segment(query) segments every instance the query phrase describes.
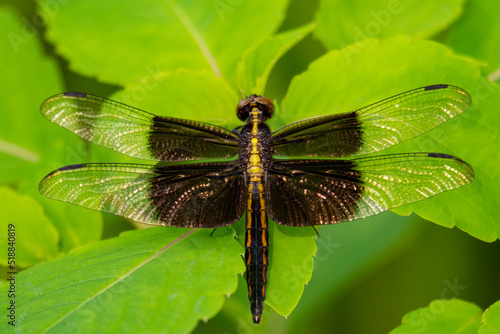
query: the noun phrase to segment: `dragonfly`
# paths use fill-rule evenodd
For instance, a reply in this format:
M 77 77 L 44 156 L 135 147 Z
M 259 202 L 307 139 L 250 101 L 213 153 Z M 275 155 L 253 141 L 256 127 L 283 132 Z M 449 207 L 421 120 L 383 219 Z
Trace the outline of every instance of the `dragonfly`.
M 135 158 L 158 161 L 156 164 L 96 163 L 76 164 L 60 168 L 47 175 L 39 184 L 39 192 L 46 197 L 113 214 L 146 224 L 188 228 L 216 228 L 233 224 L 245 215 L 245 254 L 246 278 L 253 322 L 260 323 L 264 306 L 269 262 L 268 218 L 281 225 L 299 227 L 332 224 L 368 217 L 396 207 L 423 200 L 440 193 L 464 186 L 473 181 L 475 175 L 471 166 L 459 158 L 443 153 L 407 153 L 365 156 L 388 148 L 422 134 L 462 113 L 471 105 L 471 96 L 464 90 L 453 85 L 437 84 L 414 89 L 380 101 L 355 111 L 311 118 L 292 123 L 273 132 L 266 123 L 273 115 L 275 108 L 270 98 L 253 94 L 239 101 L 235 112 L 243 125 L 233 130 L 203 122 L 156 115 L 112 100 L 84 93 L 66 92 L 48 98 L 41 106 L 41 114 L 47 119 L 91 142 Z

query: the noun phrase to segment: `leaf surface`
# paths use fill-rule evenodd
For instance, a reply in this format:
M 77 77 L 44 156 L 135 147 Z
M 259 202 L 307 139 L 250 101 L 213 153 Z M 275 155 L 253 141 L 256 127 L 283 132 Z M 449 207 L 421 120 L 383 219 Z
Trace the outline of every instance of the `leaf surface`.
M 389 333 L 391 334 L 411 334 L 415 333 L 442 334 L 477 334 L 481 324 L 482 310 L 475 305 L 458 299 L 452 300 L 435 300 L 427 307 L 418 309 L 410 312 L 405 315 L 400 326 Z
M 56 229 L 45 215 L 41 206 L 36 200 L 27 195 L 22 195 L 7 187 L 0 187 L 0 202 L 3 208 L 0 211 L 0 224 L 3 230 L 0 234 L 0 245 L 6 249 L 13 246 L 13 255 L 17 267 L 26 267 L 31 266 L 55 257 L 58 252 L 58 246 L 59 236 Z M 7 252 L 2 252 L 0 256 L 0 264 L 7 267 Z M 13 230 L 13 235 L 9 234 Z M 9 225 L 13 226 L 11 229 Z
M 495 303 L 487 308 L 483 314 L 482 319 L 482 324 L 479 330 L 479 334 L 500 334 L 500 300 Z
M 268 291 L 266 298 L 266 303 L 274 309 L 281 315 L 288 316 L 297 305 L 301 297 L 305 286 L 310 280 L 312 275 L 314 262 L 313 257 L 317 249 L 315 240 L 316 232 L 311 228 L 296 228 L 283 226 L 273 223 L 270 229 L 270 263 Z
M 405 35 L 417 38 L 424 38 L 429 37 L 439 32 L 451 24 L 461 13 L 465 0 L 448 0 L 437 2 L 429 0 L 417 1 L 406 0 L 398 1 L 392 0 L 388 1 L 384 0 L 368 1 L 357 0 L 348 2 L 339 0 L 321 0 L 317 16 L 317 25 L 316 33 L 322 42 L 330 49 L 340 49 L 352 44 L 364 41 L 363 44 L 367 46 L 370 42 L 370 38 L 382 39 L 397 35 Z
M 237 78 L 238 82 L 238 86 L 243 93 L 247 96 L 254 93 L 260 95 L 264 92 L 268 78 L 274 66 L 281 57 L 291 48 L 303 39 L 315 27 L 312 25 L 305 26 L 291 30 L 272 37 L 268 37 L 247 51 L 242 60 L 238 65 Z
M 243 249 L 234 241 L 232 229 L 219 229 L 211 238 L 209 230 L 164 228 L 160 227 L 126 232 L 119 237 L 78 249 L 55 260 L 24 271 L 17 276 L 17 287 L 16 302 L 19 322 L 16 328 L 24 332 L 69 332 L 83 327 L 87 333 L 118 332 L 153 332 L 186 333 L 193 329 L 199 320 L 213 317 L 222 306 L 225 297 L 236 290 L 237 275 L 244 270 L 240 255 Z M 7 307 L 7 287 L 2 286 L 1 308 Z M 6 322 L 2 322 L 0 331 L 5 330 Z
M 57 9 L 57 14 L 49 17 L 48 37 L 56 46 L 57 51 L 69 61 L 72 69 L 82 74 L 98 77 L 102 81 L 121 85 L 136 82 L 154 72 L 158 68 L 162 71 L 170 71 L 182 68 L 194 70 L 209 70 L 217 76 L 224 76 L 230 82 L 235 82 L 236 74 L 236 65 L 240 60 L 245 50 L 265 36 L 274 32 L 282 20 L 288 1 L 282 0 L 272 2 L 260 0 L 250 2 L 244 1 L 210 1 L 148 0 L 144 1 L 134 0 L 121 1 L 118 6 L 116 2 L 93 0 L 80 0 L 63 3 Z M 40 6 L 46 6 L 51 0 L 39 0 Z M 256 9 L 259 8 L 258 15 L 251 15 Z
M 55 60 L 47 57 L 39 39 L 38 31 L 26 23 L 26 17 L 22 18 L 13 10 L 6 6 L 0 6 L 0 31 L 4 37 L 0 42 L 0 62 L 4 65 L 1 73 L 3 82 L 8 82 L 0 91 L 0 108 L 2 115 L 0 126 L 0 184 L 17 185 L 20 192 L 40 201 L 45 213 L 59 232 L 61 250 L 68 251 L 77 246 L 99 239 L 102 226 L 100 214 L 75 207 L 70 208 L 64 204 L 42 198 L 38 193 L 37 184 L 49 172 L 62 166 L 81 162 L 87 154 L 82 141 L 72 134 L 43 119 L 39 112 L 40 104 L 48 97 L 63 90 L 62 80 Z M 50 235 L 54 231 L 48 230 L 40 235 Z M 50 238 L 48 247 L 53 242 Z
M 500 2 L 488 0 L 470 0 L 468 4 L 467 10 L 459 21 L 451 27 L 450 31 L 447 37 L 447 42 L 456 52 L 469 55 L 485 63 L 484 71 L 486 75 L 495 72 L 496 81 L 500 76 Z

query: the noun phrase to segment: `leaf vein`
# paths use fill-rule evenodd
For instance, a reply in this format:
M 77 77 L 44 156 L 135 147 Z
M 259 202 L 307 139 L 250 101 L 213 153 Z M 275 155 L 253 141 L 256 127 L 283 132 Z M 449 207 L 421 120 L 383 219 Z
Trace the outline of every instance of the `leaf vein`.
M 192 21 L 183 9 L 172 1 L 170 0 L 164 0 L 165 4 L 169 7 L 183 24 L 188 32 L 193 38 L 195 42 L 198 46 L 200 50 L 210 65 L 214 73 L 218 77 L 222 77 L 222 73 L 213 54 L 201 32 L 197 29 Z
M 114 286 L 129 276 L 134 272 L 154 259 L 162 253 L 174 245 L 198 230 L 197 228 L 194 228 L 179 237 L 164 247 L 135 267 L 122 276 L 116 281 L 81 303 L 79 306 L 69 312 L 42 332 L 43 333 L 47 333 L 65 319 L 88 303 Z

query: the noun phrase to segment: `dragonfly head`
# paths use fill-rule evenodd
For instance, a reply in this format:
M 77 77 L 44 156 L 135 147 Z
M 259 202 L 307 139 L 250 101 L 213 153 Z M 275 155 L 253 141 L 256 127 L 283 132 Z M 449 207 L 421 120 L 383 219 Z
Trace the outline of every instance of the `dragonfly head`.
M 237 111 L 237 115 L 240 120 L 245 121 L 248 119 L 251 110 L 256 107 L 260 110 L 265 120 L 266 120 L 272 117 L 274 112 L 274 104 L 269 98 L 252 94 L 250 97 L 243 99 L 238 103 L 236 111 Z

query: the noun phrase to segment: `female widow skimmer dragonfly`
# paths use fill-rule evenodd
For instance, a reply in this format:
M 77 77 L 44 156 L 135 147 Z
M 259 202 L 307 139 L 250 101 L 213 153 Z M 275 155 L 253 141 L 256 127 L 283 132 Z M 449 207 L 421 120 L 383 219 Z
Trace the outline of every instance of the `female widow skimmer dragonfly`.
M 312 118 L 295 122 L 272 133 L 265 122 L 273 116 L 274 106 L 269 98 L 253 95 L 240 101 L 237 107 L 237 116 L 245 125 L 232 131 L 210 124 L 189 120 L 154 115 L 118 102 L 87 94 L 71 92 L 59 94 L 49 98 L 40 107 L 44 117 L 87 140 L 133 157 L 168 162 L 235 158 L 229 161 L 147 165 L 137 164 L 90 163 L 63 167 L 50 173 L 40 182 L 39 191 L 46 197 L 125 217 L 141 223 L 166 226 L 214 228 L 229 225 L 240 219 L 246 211 L 246 248 L 245 257 L 248 291 L 254 323 L 260 322 L 266 291 L 268 260 L 268 216 L 277 223 L 290 226 L 308 226 L 337 223 L 367 217 L 395 207 L 425 199 L 439 193 L 466 185 L 474 179 L 474 171 L 466 162 L 450 155 L 438 153 L 411 153 L 339 159 L 377 152 L 419 135 L 463 112 L 471 105 L 471 96 L 459 87 L 439 84 L 415 89 L 389 98 L 352 112 Z

